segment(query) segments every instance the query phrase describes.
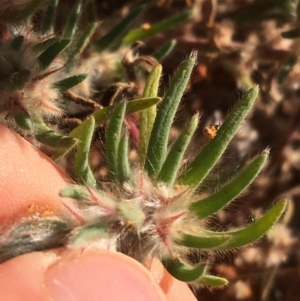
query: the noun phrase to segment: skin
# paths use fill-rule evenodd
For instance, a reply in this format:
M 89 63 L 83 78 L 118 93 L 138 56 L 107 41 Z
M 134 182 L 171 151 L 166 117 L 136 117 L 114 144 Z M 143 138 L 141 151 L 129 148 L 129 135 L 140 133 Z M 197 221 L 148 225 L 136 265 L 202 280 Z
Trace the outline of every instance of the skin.
M 144 266 L 123 254 L 96 249 L 74 250 L 61 248 L 40 252 L 29 253 L 9 260 L 0 265 L 0 295 L 2 301 L 20 301 L 24 299 L 34 301 L 92 301 L 96 300 L 149 301 L 195 301 L 196 299 L 186 284 L 175 279 L 169 275 L 158 260 L 149 261 Z M 18 135 L 0 124 L 0 135 L 1 139 L 0 150 L 0 224 L 2 230 L 19 221 L 22 216 L 36 214 L 44 215 L 51 214 L 57 215 L 72 222 L 76 222 L 74 218 L 62 203 L 58 193 L 61 189 L 67 186 L 71 181 L 51 160 Z

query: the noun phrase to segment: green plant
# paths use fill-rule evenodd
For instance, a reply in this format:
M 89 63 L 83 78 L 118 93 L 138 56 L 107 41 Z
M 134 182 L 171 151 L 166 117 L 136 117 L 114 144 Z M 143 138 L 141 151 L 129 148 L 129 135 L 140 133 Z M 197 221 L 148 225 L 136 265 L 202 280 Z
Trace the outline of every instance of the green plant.
M 286 202 L 280 201 L 262 217 L 246 228 L 227 232 L 213 232 L 208 228 L 207 220 L 213 214 L 227 205 L 244 190 L 253 181 L 264 165 L 268 156 L 268 151 L 263 152 L 251 161 L 247 166 L 215 193 L 204 197 L 198 194 L 201 189 L 201 185 L 222 154 L 257 97 L 258 87 L 254 87 L 248 90 L 229 115 L 218 131 L 216 136 L 207 143 L 191 163 L 185 168 L 181 167 L 183 156 L 198 124 L 198 115 L 194 116 L 186 125 L 174 144 L 168 149 L 168 136 L 179 103 L 196 60 L 196 53 L 192 53 L 190 57 L 180 66 L 169 88 L 158 107 L 153 106 L 141 112 L 139 150 L 140 163 L 130 164 L 128 157 L 128 145 L 129 135 L 124 120 L 127 105 L 125 101 L 114 107 L 109 118 L 106 139 L 106 152 L 111 180 L 109 185 L 95 179 L 88 165 L 88 152 L 92 134 L 94 130 L 94 117 L 87 119 L 75 130 L 77 139 L 85 142 L 83 148 L 78 148 L 75 162 L 78 177 L 85 186 L 71 186 L 60 192 L 62 196 L 77 199 L 80 208 L 69 209 L 82 221 L 84 225 L 71 231 L 68 243 L 72 246 L 88 244 L 95 239 L 101 241 L 101 245 L 111 249 L 123 252 L 142 262 L 148 256 L 158 256 L 172 275 L 180 280 L 213 286 L 221 286 L 227 283 L 225 279 L 207 274 L 205 261 L 199 263 L 195 266 L 189 260 L 189 256 L 197 250 L 201 252 L 233 249 L 255 241 L 271 228 L 285 210 Z M 161 67 L 157 65 L 149 75 L 143 97 L 155 97 L 157 93 Z
M 55 10 L 59 1 L 51 1 L 40 31 L 26 34 L 27 26 L 17 33 L 5 23 L 1 27 L 3 39 L 0 51 L 1 66 L 5 67 L 0 70 L 0 86 L 1 90 L 0 109 L 6 123 L 16 128 L 19 132 L 32 135 L 36 140 L 55 149 L 55 158 L 61 157 L 71 148 L 76 147 L 75 168 L 79 185 L 68 187 L 60 193 L 62 197 L 70 197 L 76 200 L 73 207 L 67 207 L 82 225 L 75 227 L 57 218 L 37 218 L 34 222 L 25 219 L 4 234 L 7 238 L 0 251 L 2 260 L 33 250 L 39 250 L 66 244 L 71 247 L 86 245 L 96 241 L 102 247 L 122 252 L 140 261 L 145 260 L 149 255 L 159 257 L 169 272 L 179 280 L 213 286 L 222 286 L 228 283 L 225 279 L 207 274 L 206 261 L 202 255 L 214 251 L 220 251 L 237 248 L 257 240 L 271 228 L 285 210 L 286 202 L 281 200 L 263 216 L 248 227 L 232 231 L 212 231 L 208 223 L 210 216 L 227 205 L 250 185 L 262 168 L 268 157 L 268 150 L 257 156 L 241 171 L 216 192 L 210 195 L 201 195 L 202 185 L 225 150 L 252 106 L 258 94 L 258 86 L 248 90 L 218 130 L 216 136 L 211 139 L 187 166 L 182 166 L 185 152 L 198 125 L 198 114 L 191 118 L 174 144 L 168 148 L 169 133 L 179 104 L 195 64 L 197 53 L 193 52 L 181 65 L 160 104 L 158 89 L 162 69 L 160 65 L 155 66 L 148 76 L 141 99 L 121 102 L 105 108 L 93 103 L 96 110 L 68 134 L 60 134 L 46 124 L 63 114 L 62 106 L 67 103 L 63 96 L 66 91 L 83 81 L 87 75 L 74 73 L 77 63 L 87 63 L 80 56 L 97 26 L 97 22 L 92 22 L 78 38 L 74 38 L 82 6 L 87 5 L 84 1 L 76 3 L 59 39 L 53 31 Z M 111 32 L 94 42 L 94 51 L 101 52 L 107 49 L 117 50 L 123 37 L 125 43 L 132 42 L 137 31 L 125 36 L 129 26 L 151 1 L 141 1 Z M 110 180 L 105 182 L 95 177 L 89 163 L 89 156 L 95 128 L 107 122 L 105 147 Z M 125 115 L 140 111 L 138 150 L 139 163 L 130 162 L 128 158 L 130 134 L 136 134 L 137 128 L 135 124 L 128 128 Z M 200 253 L 201 262 L 195 265 L 190 258 L 194 252 Z M 161 23 L 154 30 L 162 30 Z M 33 1 L 37 6 L 41 1 Z M 12 19 L 5 22 L 16 21 Z

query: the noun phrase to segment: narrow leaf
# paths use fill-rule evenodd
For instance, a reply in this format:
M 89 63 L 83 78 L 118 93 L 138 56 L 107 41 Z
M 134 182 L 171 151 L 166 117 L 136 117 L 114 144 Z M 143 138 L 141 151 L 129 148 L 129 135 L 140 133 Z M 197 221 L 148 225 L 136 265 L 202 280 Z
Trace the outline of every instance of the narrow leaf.
M 128 103 L 126 109 L 126 114 L 130 114 L 150 107 L 154 105 L 155 105 L 161 101 L 161 98 L 157 97 L 153 97 L 149 98 L 145 98 L 133 100 L 129 102 Z M 102 109 L 94 113 L 94 117 L 96 122 L 96 125 L 99 125 L 107 121 L 113 108 L 115 108 L 113 106 L 109 106 Z M 116 105 L 120 107 L 120 104 Z
M 223 245 L 216 248 L 219 250 L 226 250 L 243 246 L 257 240 L 261 237 L 277 222 L 284 212 L 286 208 L 287 204 L 287 200 L 283 200 L 278 202 L 266 213 L 259 219 L 258 219 L 253 223 L 247 227 L 239 230 L 230 231 L 226 232 L 214 232 L 207 230 L 203 229 L 203 234 L 206 234 L 207 236 L 214 237 L 214 236 L 218 238 L 222 235 L 228 237 L 230 237 L 227 242 Z
M 62 40 L 55 43 L 48 47 L 45 51 L 40 54 L 38 58 L 40 63 L 40 68 L 42 69 L 46 69 L 53 61 L 67 46 L 70 42 L 70 40 Z
M 99 224 L 93 224 L 79 229 L 77 232 L 73 233 L 69 239 L 69 243 L 73 246 L 78 246 L 83 245 L 88 242 L 95 240 L 104 239 L 109 239 L 110 235 L 110 228 L 106 225 L 102 223 L 97 223 Z
M 229 165 L 230 166 L 225 166 L 224 169 L 209 173 L 205 179 L 199 187 L 199 189 L 202 193 L 206 193 L 210 194 L 213 192 L 215 192 L 226 184 L 234 178 L 242 169 L 246 167 L 247 163 L 249 163 L 249 159 L 247 155 L 245 155 L 241 160 Z
M 80 126 L 80 130 L 74 138 L 78 138 L 77 151 L 75 157 L 75 170 L 78 177 L 81 183 L 88 185 L 90 187 L 96 187 L 96 180 L 90 168 L 89 163 L 89 154 L 90 146 L 92 141 L 95 125 L 95 119 L 91 116 L 83 121 Z
M 266 213 L 260 218 L 246 228 L 234 231 L 224 232 L 224 236 L 232 236 L 229 240 L 221 246 L 218 247 L 218 250 L 225 250 L 240 247 L 248 244 L 257 240 L 261 237 L 277 222 L 284 212 L 286 208 L 287 204 L 287 200 L 283 200 L 278 202 Z M 219 233 L 217 231 L 216 236 L 218 237 Z
M 75 146 L 77 144 L 78 140 L 72 137 L 60 135 L 48 127 L 46 125 L 42 120 L 32 120 L 33 128 L 34 128 L 35 136 L 34 136 L 36 140 L 46 145 L 56 149 L 59 149 L 65 153 Z
M 78 200 L 88 199 L 89 197 L 89 195 L 85 187 L 81 186 L 68 186 L 60 191 L 59 194 L 61 197 L 65 197 L 72 198 Z
M 189 209 L 194 213 L 200 218 L 202 219 L 211 215 L 224 207 L 232 201 L 236 197 L 240 194 L 251 184 L 263 167 L 266 161 L 268 156 L 268 152 L 266 152 L 256 158 L 244 169 L 234 178 L 228 183 L 218 191 L 212 195 L 205 198 L 196 202 L 192 203 Z
M 118 204 L 117 206 L 118 216 L 122 217 L 123 221 L 127 223 L 134 224 L 135 227 L 141 227 L 145 221 L 145 215 L 141 208 L 136 203 L 126 200 L 121 200 Z
M 161 33 L 167 30 L 172 27 L 176 26 L 180 23 L 186 21 L 191 18 L 192 18 L 194 14 L 194 10 L 188 10 L 183 12 L 159 22 L 152 25 L 151 25 L 149 29 L 138 28 L 138 29 L 131 30 L 124 38 L 123 42 L 125 45 L 129 45 L 139 40 L 143 40 L 152 36 L 158 33 Z
M 235 77 L 243 86 L 243 87 L 248 89 L 249 88 L 253 87 L 254 83 L 251 77 L 241 70 L 236 64 L 231 61 L 233 60 L 225 59 L 221 61 L 221 66 Z
M 33 126 L 29 115 L 23 111 L 21 110 L 16 110 L 16 112 L 14 114 L 14 119 L 18 126 L 24 130 L 31 130 Z
M 182 230 L 181 233 L 181 237 L 180 239 L 176 239 L 175 242 L 180 245 L 193 248 L 204 249 L 212 249 L 216 248 L 219 249 L 220 245 L 222 245 L 226 242 L 227 242 L 230 237 L 230 235 L 224 235 L 224 233 L 220 233 L 220 235 L 214 234 L 216 235 L 210 235 L 210 233 L 208 233 L 204 232 L 200 234 L 203 234 L 207 236 L 201 236 L 196 233 L 191 233 L 187 231 Z
M 65 28 L 63 34 L 63 38 L 66 39 L 71 39 L 76 31 L 79 18 L 81 10 L 81 1 L 79 0 L 74 6 L 72 10 Z
M 169 133 L 176 111 L 189 79 L 196 60 L 197 53 L 193 52 L 188 59 L 184 61 L 176 73 L 167 92 L 158 110 L 149 142 L 146 160 L 145 163 L 145 169 L 151 177 L 158 175 L 166 156 Z
M 204 286 L 217 287 L 222 287 L 228 284 L 228 283 L 227 279 L 224 278 L 211 275 L 205 275 L 196 281 L 196 284 L 199 284 Z
M 120 141 L 122 127 L 125 114 L 126 110 L 126 102 L 122 102 L 122 103 L 114 108 L 112 113 L 110 117 L 110 121 L 107 129 L 106 138 L 106 154 L 108 162 L 109 170 L 113 177 L 117 180 L 118 178 L 118 169 L 117 165 L 118 161 L 118 149 Z
M 182 260 L 176 259 L 163 259 L 162 262 L 167 271 L 174 277 L 180 281 L 189 282 L 195 281 L 204 274 L 206 267 L 204 264 L 200 264 L 194 267 L 191 266 L 187 263 L 183 263 Z
M 116 41 L 121 41 L 123 36 L 125 35 L 136 20 L 141 14 L 148 6 L 154 0 L 140 0 L 135 8 L 133 8 L 129 14 L 124 18 L 110 31 L 105 35 L 95 42 L 94 46 L 96 51 L 101 52 L 108 48 L 109 47 Z
M 62 91 L 65 91 L 77 85 L 83 81 L 87 78 L 88 74 L 79 74 L 69 77 L 65 78 L 53 84 L 53 87 L 58 89 Z
M 98 18 L 97 13 L 97 8 L 95 2 L 95 0 L 82 0 L 83 5 L 84 9 L 86 15 L 89 16 L 89 20 L 90 22 L 94 22 L 97 21 Z
M 36 44 L 31 48 L 35 51 L 39 53 L 43 52 L 44 51 L 52 45 L 60 41 L 59 40 L 57 37 L 53 37 Z
M 47 34 L 54 33 L 55 20 L 57 7 L 58 5 L 58 0 L 51 0 L 45 13 L 41 31 L 43 34 Z
M 158 177 L 157 181 L 166 183 L 167 186 L 172 186 L 175 180 L 183 158 L 185 152 L 188 146 L 197 127 L 199 118 L 197 113 L 185 127 L 180 135 L 175 142 L 170 150 L 166 159 L 162 167 Z
M 127 103 L 126 110 L 126 114 L 130 114 L 147 108 L 160 102 L 162 98 L 156 97 L 152 98 L 145 98 L 134 100 L 131 101 Z M 95 122 L 96 126 L 100 125 L 109 120 L 111 113 L 115 107 L 118 107 L 122 105 L 120 104 L 115 105 L 117 106 L 112 106 L 106 107 L 97 111 L 93 114 L 94 119 L 95 117 Z M 70 135 L 71 136 L 76 137 L 78 130 L 79 132 L 80 125 L 72 131 Z
M 224 122 L 219 129 L 216 136 L 207 143 L 203 148 L 199 154 L 194 160 L 187 168 L 185 172 L 179 177 L 179 181 L 184 185 L 188 185 L 195 188 L 198 186 L 211 170 L 224 152 L 227 146 L 237 131 L 241 123 L 244 119 L 247 114 L 250 110 L 254 103 L 258 93 L 258 88 L 259 87 L 255 86 L 248 90 L 230 113 Z
M 140 163 L 142 167 L 145 161 L 148 145 L 156 115 L 156 104 L 146 109 L 141 111 L 140 116 L 140 130 L 139 149 L 139 153 Z M 146 98 L 156 97 L 158 94 L 159 83 L 161 75 L 162 69 L 162 65 L 157 65 L 159 66 L 154 67 L 150 73 L 147 79 L 143 93 L 143 97 Z
M 122 137 L 119 144 L 118 153 L 117 171 L 118 181 L 121 183 L 127 182 L 130 178 L 130 171 L 129 156 L 128 152 L 129 148 L 128 141 L 128 135 L 126 134 L 122 136 Z
M 175 47 L 177 42 L 176 41 L 175 39 L 172 40 L 166 43 L 160 48 L 152 54 L 153 57 L 157 59 L 157 61 L 161 62 L 174 48 Z
M 82 34 L 78 39 L 76 43 L 71 49 L 68 54 L 68 57 L 66 65 L 68 66 L 72 65 L 73 61 L 74 61 L 75 57 L 80 55 L 86 47 L 95 31 L 98 26 L 98 22 L 93 22 L 95 23 L 92 23 L 86 28 Z

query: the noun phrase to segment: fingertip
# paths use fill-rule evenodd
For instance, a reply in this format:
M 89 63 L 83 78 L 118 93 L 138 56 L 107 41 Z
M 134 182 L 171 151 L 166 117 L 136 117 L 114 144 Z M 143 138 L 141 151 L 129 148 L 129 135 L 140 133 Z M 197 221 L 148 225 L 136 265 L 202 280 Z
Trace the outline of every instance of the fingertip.
M 45 275 L 45 282 L 51 297 L 56 301 L 87 301 L 109 300 L 120 301 L 166 301 L 165 296 L 158 285 L 143 266 L 131 258 L 119 253 L 115 253 L 102 250 L 91 251 L 84 252 L 78 256 L 78 252 L 72 253 L 57 262 L 49 268 Z
M 131 258 L 119 253 L 102 250 L 71 251 L 57 250 L 31 253 L 23 255 L 8 261 L 0 266 L 0 292 L 1 300 L 6 301 L 18 301 L 22 300 L 41 301 L 45 300 L 62 301 L 96 301 L 103 300 L 126 301 L 167 301 L 163 292 L 146 268 Z M 2 296 L 6 296 L 4 300 Z
M 0 123 L 0 134 L 1 138 L 0 151 L 0 156 L 2 164 L 0 170 L 0 195 L 1 199 L 0 206 L 0 220 L 2 223 L 9 224 L 28 213 L 28 207 L 40 213 L 53 211 L 56 215 L 58 214 L 70 219 L 66 209 L 61 202 L 59 195 L 59 191 L 67 186 L 70 181 L 66 174 L 45 155 L 23 138 Z
M 0 295 L 2 301 L 19 301 L 23 300 L 38 301 L 48 300 L 46 297 L 47 293 L 44 281 L 44 274 L 49 265 L 53 264 L 57 259 L 57 253 L 50 251 L 45 253 L 39 252 L 30 253 L 11 259 L 0 265 Z

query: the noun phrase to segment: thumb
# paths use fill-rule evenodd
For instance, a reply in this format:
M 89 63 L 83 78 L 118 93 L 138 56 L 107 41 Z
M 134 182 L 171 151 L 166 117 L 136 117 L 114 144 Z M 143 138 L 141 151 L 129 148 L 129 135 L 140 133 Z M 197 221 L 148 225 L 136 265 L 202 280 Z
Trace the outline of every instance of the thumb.
M 19 301 L 24 299 L 34 301 L 87 301 L 111 300 L 116 301 L 166 301 L 165 294 L 145 267 L 129 257 L 122 254 L 102 250 L 68 251 L 53 250 L 53 251 L 29 253 L 6 262 L 0 266 L 0 290 L 1 300 L 6 301 Z

